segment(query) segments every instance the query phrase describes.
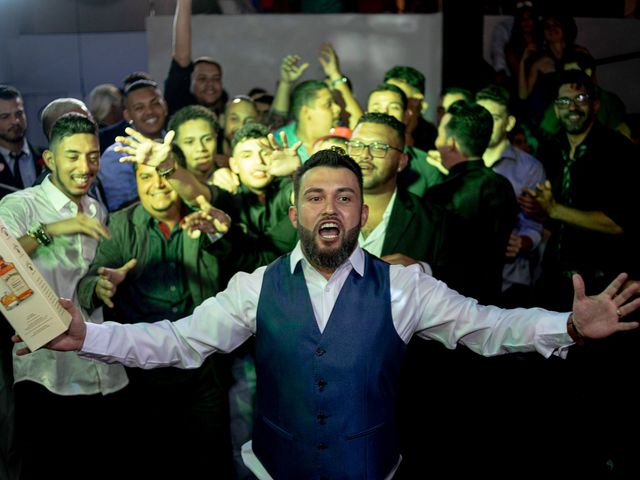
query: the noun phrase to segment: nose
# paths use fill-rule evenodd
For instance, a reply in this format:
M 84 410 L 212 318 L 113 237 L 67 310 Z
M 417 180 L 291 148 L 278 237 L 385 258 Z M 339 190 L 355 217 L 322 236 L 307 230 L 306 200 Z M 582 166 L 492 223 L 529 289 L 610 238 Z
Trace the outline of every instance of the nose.
M 201 152 L 205 152 L 208 151 L 207 144 L 206 146 L 206 142 L 203 138 L 199 143 L 200 150 Z

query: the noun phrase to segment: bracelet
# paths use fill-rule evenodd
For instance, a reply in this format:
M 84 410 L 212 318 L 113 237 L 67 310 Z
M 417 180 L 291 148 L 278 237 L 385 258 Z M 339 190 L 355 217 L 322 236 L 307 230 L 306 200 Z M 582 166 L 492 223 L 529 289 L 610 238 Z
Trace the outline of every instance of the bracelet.
M 52 243 L 52 239 L 51 235 L 47 231 L 45 225 L 41 223 L 39 223 L 27 231 L 29 236 L 36 240 L 39 244 L 43 246 L 47 246 Z
M 163 169 L 162 169 L 158 167 L 155 168 L 157 173 L 161 178 L 166 179 L 175 173 L 176 169 L 176 167 L 175 162 L 171 167 Z
M 344 76 L 340 77 L 331 81 L 332 86 L 335 86 L 342 83 L 346 83 L 348 82 L 348 78 Z
M 569 335 L 574 341 L 578 345 L 584 345 L 585 338 L 579 331 L 576 326 L 574 322 L 574 315 L 575 314 L 571 313 L 568 318 L 567 323 L 567 331 Z

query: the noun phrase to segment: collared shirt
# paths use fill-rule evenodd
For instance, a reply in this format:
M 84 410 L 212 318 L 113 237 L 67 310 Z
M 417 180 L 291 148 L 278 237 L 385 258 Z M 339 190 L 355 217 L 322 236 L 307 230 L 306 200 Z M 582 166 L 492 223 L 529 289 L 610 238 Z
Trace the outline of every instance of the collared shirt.
M 115 151 L 115 146 L 124 146 L 120 143 L 115 143 L 105 150 L 100 159 L 100 167 L 98 175 L 105 194 L 108 209 L 111 213 L 129 204 L 138 198 L 137 186 L 134 165 L 127 162 L 121 164 L 120 159 L 126 154 Z
M 365 249 L 372 254 L 379 257 L 381 256 L 392 211 L 396 200 L 397 192 L 397 188 L 396 188 L 383 214 L 383 216 L 380 222 L 369 235 L 365 238 L 361 231 L 359 235 L 359 244 L 361 248 Z M 419 262 L 425 272 L 432 275 L 432 270 L 428 263 L 420 260 Z
M 491 167 L 496 172 L 507 178 L 512 185 L 516 196 L 521 195 L 526 188 L 534 188 L 539 183 L 544 183 L 546 176 L 542 163 L 529 154 L 509 144 L 500 157 Z M 513 261 L 505 263 L 503 271 L 503 291 L 514 284 L 531 285 L 533 281 L 529 256 L 520 254 Z M 540 244 L 542 238 L 543 224 L 529 216 L 520 209 L 516 226 L 516 234 L 520 236 L 527 236 L 532 240 L 534 249 Z
M 32 186 L 37 178 L 36 170 L 33 156 L 26 139 L 24 139 L 21 151 L 22 155 L 19 159 L 20 163 L 20 172 L 23 185 L 26 187 Z M 11 171 L 15 176 L 15 159 L 10 155 L 11 151 L 1 146 L 0 147 L 0 153 L 4 158 Z
M 41 384 L 54 393 L 61 395 L 108 393 L 119 390 L 127 384 L 127 378 L 122 366 L 109 366 L 96 362 L 87 362 L 72 352 L 55 352 L 44 348 L 20 358 L 14 354 L 13 361 L 15 382 L 27 380 Z M 55 237 L 50 245 L 38 248 L 31 256 L 33 262 L 58 296 L 71 299 L 77 305 L 76 285 L 87 271 L 97 249 L 98 241 L 87 235 L 74 234 Z M 17 238 L 24 236 L 35 223 L 49 224 L 74 217 L 78 214 L 78 206 L 60 191 L 48 177 L 40 185 L 22 190 L 4 197 L 0 202 L 0 214 L 10 233 Z M 85 195 L 80 202 L 85 215 L 105 221 L 106 214 L 98 202 Z M 102 310 L 97 310 L 87 321 L 102 323 Z
M 474 300 L 460 295 L 424 272 L 417 266 L 390 265 L 391 307 L 393 322 L 399 336 L 407 343 L 413 334 L 439 341 L 451 349 L 459 342 L 484 355 L 535 350 L 546 356 L 556 353 L 563 354 L 572 342 L 566 330 L 567 314 L 537 309 L 504 310 L 490 306 L 481 306 Z M 256 333 L 256 315 L 263 278 L 266 267 L 261 267 L 252 273 L 238 272 L 230 281 L 226 290 L 202 303 L 192 315 L 176 322 L 163 321 L 150 324 L 125 325 L 109 322 L 99 325 L 88 324 L 85 341 L 80 354 L 87 357 L 149 368 L 169 365 L 187 368 L 199 366 L 206 356 L 216 351 L 230 352 Z M 299 242 L 290 256 L 290 267 L 292 272 L 300 261 L 319 330 L 323 331 L 346 279 L 353 269 L 359 276 L 364 274 L 364 251 L 357 246 L 350 257 L 327 280 L 305 259 Z

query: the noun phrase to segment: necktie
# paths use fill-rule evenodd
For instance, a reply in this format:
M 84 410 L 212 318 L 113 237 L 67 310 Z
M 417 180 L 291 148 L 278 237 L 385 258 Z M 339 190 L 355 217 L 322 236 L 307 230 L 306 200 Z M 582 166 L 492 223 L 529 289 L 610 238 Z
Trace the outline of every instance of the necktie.
M 14 166 L 13 170 L 14 182 L 15 187 L 20 189 L 24 188 L 24 186 L 21 175 L 20 168 L 20 159 L 23 155 L 23 151 L 17 153 L 13 152 L 10 152 L 10 156 L 14 161 Z

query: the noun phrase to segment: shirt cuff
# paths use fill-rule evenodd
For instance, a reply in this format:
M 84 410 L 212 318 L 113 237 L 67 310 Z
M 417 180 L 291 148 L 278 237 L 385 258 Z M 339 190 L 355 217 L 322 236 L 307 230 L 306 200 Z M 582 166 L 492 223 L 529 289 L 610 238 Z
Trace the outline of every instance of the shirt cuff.
M 552 355 L 556 355 L 562 358 L 566 358 L 568 352 L 568 348 L 574 344 L 573 340 L 567 332 L 567 321 L 571 312 L 558 313 L 556 312 L 548 312 L 548 314 L 536 323 L 536 327 L 535 346 L 537 351 L 547 358 Z

